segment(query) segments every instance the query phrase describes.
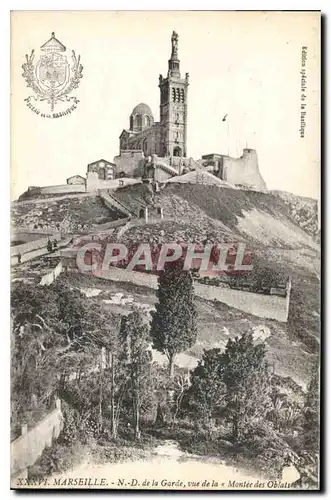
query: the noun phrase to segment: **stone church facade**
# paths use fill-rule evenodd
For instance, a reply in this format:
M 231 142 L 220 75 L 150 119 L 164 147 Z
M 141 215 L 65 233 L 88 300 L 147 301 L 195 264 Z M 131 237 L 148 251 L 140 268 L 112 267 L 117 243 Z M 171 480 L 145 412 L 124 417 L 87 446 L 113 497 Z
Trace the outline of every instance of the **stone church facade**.
M 114 158 L 115 164 L 121 156 L 128 157 L 128 152 L 141 151 L 145 157 L 155 155 L 162 158 L 181 157 L 185 158 L 187 154 L 187 104 L 189 80 L 189 76 L 187 72 L 185 78 L 181 78 L 180 67 L 180 62 L 178 56 L 178 35 L 174 31 L 171 38 L 171 56 L 168 62 L 168 72 L 166 77 L 159 75 L 160 103 L 160 121 L 156 122 L 149 106 L 143 103 L 138 104 L 133 110 L 130 116 L 129 129 L 124 129 L 120 136 L 120 155 Z

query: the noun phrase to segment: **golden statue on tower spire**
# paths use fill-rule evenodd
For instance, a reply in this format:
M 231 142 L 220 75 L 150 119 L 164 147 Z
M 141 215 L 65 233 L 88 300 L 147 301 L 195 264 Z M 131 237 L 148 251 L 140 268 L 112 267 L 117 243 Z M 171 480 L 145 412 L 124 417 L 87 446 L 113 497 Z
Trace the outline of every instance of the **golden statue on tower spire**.
M 178 34 L 174 31 L 173 31 L 171 39 L 172 45 L 172 52 L 171 57 L 177 57 L 178 55 Z

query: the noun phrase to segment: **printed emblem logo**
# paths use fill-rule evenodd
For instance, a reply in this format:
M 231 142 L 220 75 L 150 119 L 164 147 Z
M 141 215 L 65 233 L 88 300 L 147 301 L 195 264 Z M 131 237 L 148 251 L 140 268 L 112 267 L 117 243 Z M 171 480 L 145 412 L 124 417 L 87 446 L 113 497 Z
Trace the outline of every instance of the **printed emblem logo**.
M 22 66 L 24 72 L 22 75 L 26 81 L 28 87 L 32 89 L 35 94 L 25 98 L 26 105 L 34 112 L 45 118 L 58 118 L 69 114 L 76 109 L 79 100 L 74 96 L 68 96 L 72 91 L 78 87 L 82 76 L 83 67 L 80 62 L 80 56 L 76 57 L 74 50 L 72 49 L 71 64 L 67 61 L 66 51 L 66 47 L 55 37 L 55 33 L 53 32 L 50 39 L 40 48 L 43 53 L 38 62 L 34 64 L 35 55 L 35 51 L 32 50 L 30 57 L 26 54 L 26 61 Z

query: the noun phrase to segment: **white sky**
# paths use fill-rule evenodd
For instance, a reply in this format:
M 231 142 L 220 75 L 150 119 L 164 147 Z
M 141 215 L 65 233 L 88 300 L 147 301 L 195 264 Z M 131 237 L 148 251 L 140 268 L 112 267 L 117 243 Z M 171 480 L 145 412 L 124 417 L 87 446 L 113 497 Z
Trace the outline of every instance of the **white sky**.
M 315 13 L 193 12 L 109 12 L 63 11 L 35 12 L 16 12 L 12 15 L 11 106 L 12 194 L 15 199 L 30 185 L 62 184 L 73 174 L 85 175 L 87 164 L 102 157 L 111 161 L 118 153 L 119 135 L 129 124 L 129 116 L 136 103 L 145 102 L 152 108 L 155 120 L 159 121 L 158 73 L 166 74 L 171 50 L 170 36 L 174 29 L 179 33 L 179 54 L 182 76 L 189 71 L 190 81 L 188 101 L 188 155 L 198 159 L 204 154 L 215 152 L 239 156 L 246 145 L 257 150 L 261 173 L 270 189 L 279 189 L 317 198 L 319 191 L 320 143 L 320 93 L 319 15 Z M 52 30 L 67 49 L 66 56 L 73 49 L 80 55 L 84 69 L 80 87 L 73 92 L 81 102 L 71 115 L 56 119 L 41 118 L 26 107 L 24 98 L 32 94 L 21 75 L 26 53 L 35 48 L 37 61 L 41 54 L 39 47 L 49 39 Z M 301 48 L 307 46 L 307 98 L 305 138 L 300 138 Z M 229 123 L 229 142 L 227 122 L 221 122 L 227 112 Z

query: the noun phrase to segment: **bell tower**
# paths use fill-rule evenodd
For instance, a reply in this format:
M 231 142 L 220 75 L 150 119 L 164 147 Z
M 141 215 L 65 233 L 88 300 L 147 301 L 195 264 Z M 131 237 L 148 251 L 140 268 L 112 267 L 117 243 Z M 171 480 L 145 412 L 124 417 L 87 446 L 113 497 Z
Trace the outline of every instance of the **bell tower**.
M 171 56 L 168 62 L 168 70 L 167 77 L 159 76 L 160 100 L 161 149 L 163 156 L 187 157 L 187 99 L 189 80 L 189 75 L 187 72 L 184 79 L 181 78 L 180 69 L 180 62 L 178 58 L 178 34 L 174 31 L 171 38 L 171 43 L 172 47 Z

